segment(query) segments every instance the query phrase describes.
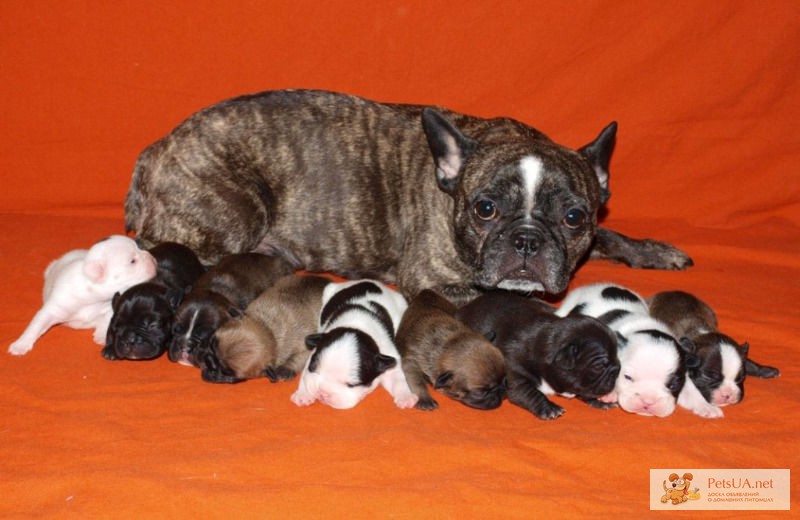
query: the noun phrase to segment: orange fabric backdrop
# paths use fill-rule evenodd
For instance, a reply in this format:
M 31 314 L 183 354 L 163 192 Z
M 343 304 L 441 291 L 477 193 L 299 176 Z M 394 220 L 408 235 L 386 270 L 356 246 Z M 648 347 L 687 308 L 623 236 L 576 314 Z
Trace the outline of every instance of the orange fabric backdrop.
M 482 116 L 508 115 L 533 125 L 574 148 L 588 142 L 612 119 L 620 124 L 606 225 L 619 231 L 671 241 L 690 252 L 697 265 L 685 272 L 636 271 L 597 261 L 583 266 L 572 285 L 611 279 L 646 294 L 675 287 L 693 291 L 716 307 L 724 331 L 751 344 L 752 357 L 783 369 L 778 380 L 748 379 L 745 400 L 716 421 L 702 420 L 682 410 L 663 420 L 595 410 L 565 399 L 566 416 L 546 423 L 507 403 L 494 412 L 480 412 L 443 399 L 438 412 L 401 411 L 379 390 L 354 410 L 298 409 L 287 399 L 296 385 L 256 381 L 228 387 L 201 383 L 198 372 L 166 361 L 110 363 L 102 359 L 88 332 L 56 327 L 24 358 L 0 354 L 2 424 L 0 428 L 0 512 L 18 516 L 268 516 L 531 517 L 537 515 L 644 514 L 649 508 L 649 468 L 797 468 L 796 440 L 799 404 L 800 270 L 800 139 L 796 122 L 800 113 L 800 4 L 794 1 L 738 2 L 336 2 L 293 1 L 56 2 L 7 0 L 0 3 L 0 197 L 1 341 L 6 346 L 17 337 L 40 304 L 43 269 L 51 259 L 123 229 L 122 204 L 137 153 L 195 110 L 230 96 L 262 90 L 295 87 L 338 90 L 384 101 L 437 104 Z

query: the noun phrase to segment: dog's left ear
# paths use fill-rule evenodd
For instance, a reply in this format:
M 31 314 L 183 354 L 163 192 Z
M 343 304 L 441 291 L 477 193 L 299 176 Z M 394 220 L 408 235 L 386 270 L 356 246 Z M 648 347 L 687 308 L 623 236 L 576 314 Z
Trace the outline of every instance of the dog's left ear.
M 88 258 L 84 261 L 83 270 L 84 275 L 93 283 L 101 283 L 104 279 L 106 271 L 106 262 L 101 258 Z
M 615 145 L 617 126 L 617 122 L 612 122 L 603 129 L 603 130 L 595 140 L 579 149 L 578 151 L 587 157 L 598 179 L 601 189 L 601 197 L 600 202 L 602 206 L 607 202 L 610 196 L 609 185 L 609 169 L 610 159 Z
M 744 343 L 739 346 L 741 347 L 739 347 L 742 353 L 745 358 L 748 356 L 749 348 L 749 343 L 747 342 Z
M 445 371 L 439 375 L 434 383 L 434 389 L 441 389 L 446 387 L 450 382 L 453 378 L 453 373 L 450 371 Z
M 313 350 L 318 346 L 319 342 L 325 335 L 321 333 L 313 333 L 315 334 L 310 334 L 306 336 L 305 340 L 305 344 L 308 350 Z
M 460 174 L 463 164 L 478 146 L 477 142 L 461 133 L 449 120 L 437 111 L 431 108 L 425 108 L 422 113 L 422 122 L 424 131 L 436 165 L 436 175 L 439 186 L 442 190 L 450 194 L 454 192 L 460 178 Z
M 575 369 L 575 362 L 579 349 L 577 344 L 570 343 L 559 350 L 554 358 L 554 363 L 563 369 Z

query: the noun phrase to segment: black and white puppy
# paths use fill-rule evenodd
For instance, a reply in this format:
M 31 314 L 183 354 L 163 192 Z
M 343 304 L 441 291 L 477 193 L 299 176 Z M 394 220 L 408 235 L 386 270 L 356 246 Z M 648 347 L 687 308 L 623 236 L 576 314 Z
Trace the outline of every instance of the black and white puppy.
M 297 390 L 290 399 L 299 406 L 307 406 L 318 400 L 334 408 L 345 409 L 354 407 L 380 384 L 391 394 L 399 408 L 413 408 L 419 398 L 411 391 L 403 371 L 399 354 L 395 344 L 395 333 L 408 304 L 401 294 L 372 279 L 329 284 L 324 290 L 318 333 L 308 336 L 306 341 L 308 348 L 313 350 L 302 372 Z
M 749 350 L 749 343 L 740 344 L 730 337 L 719 332 L 716 316 L 710 306 L 692 294 L 682 291 L 665 291 L 653 295 L 648 301 L 651 316 L 667 324 L 689 356 L 696 356 L 699 360 L 697 366 L 688 370 L 688 374 L 706 401 L 718 406 L 737 404 L 744 396 L 744 383 L 746 375 L 767 378 L 775 377 L 780 374 L 777 368 L 761 365 L 748 358 Z
M 557 317 L 550 306 L 530 298 L 503 291 L 492 291 L 479 297 L 459 310 L 456 316 L 476 331 L 485 334 L 494 332 L 494 344 L 504 353 L 507 375 L 507 391 L 509 400 L 543 419 L 555 419 L 564 413 L 564 409 L 548 399 L 548 395 L 557 394 L 568 397 L 577 397 L 596 407 L 607 407 L 597 399 L 613 391 L 620 369 L 617 353 L 617 338 L 609 328 L 593 318 L 586 316 Z
M 227 256 L 200 277 L 183 300 L 176 312 L 173 336 L 168 352 L 171 361 L 191 366 L 198 366 L 202 369 L 202 360 L 197 359 L 197 347 L 207 342 L 218 328 L 230 318 L 240 316 L 242 312 L 259 294 L 272 285 L 280 277 L 294 273 L 294 267 L 284 259 L 255 253 L 241 253 Z M 203 352 L 211 352 L 207 348 Z
M 153 247 L 149 251 L 157 262 L 156 275 L 152 281 L 134 286 L 122 293 L 116 293 L 112 301 L 113 316 L 109 325 L 105 346 L 101 353 L 108 360 L 128 359 L 135 360 L 156 358 L 164 352 L 171 341 L 175 312 L 189 286 L 193 283 L 204 273 L 205 269 L 193 251 L 187 247 L 173 242 L 166 242 Z
M 606 324 L 619 335 L 618 352 L 621 368 L 614 392 L 602 399 L 609 402 L 617 401 L 622 410 L 642 415 L 664 417 L 672 414 L 677 403 L 703 417 L 714 418 L 723 416 L 721 409 L 705 400 L 690 379 L 686 377 L 687 365 L 687 356 L 674 337 L 668 326 L 650 316 L 647 304 L 642 297 L 626 288 L 606 283 L 600 283 L 577 288 L 569 293 L 557 311 L 558 315 L 582 314 L 595 317 Z

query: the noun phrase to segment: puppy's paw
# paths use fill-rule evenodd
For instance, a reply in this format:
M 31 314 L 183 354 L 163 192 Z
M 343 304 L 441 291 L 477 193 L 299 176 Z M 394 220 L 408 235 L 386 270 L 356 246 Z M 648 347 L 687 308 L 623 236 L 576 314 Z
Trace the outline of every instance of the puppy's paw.
M 434 410 L 438 408 L 438 403 L 431 395 L 426 397 L 420 397 L 417 402 L 415 408 L 426 411 L 430 411 Z
M 98 344 L 102 345 L 106 345 L 106 340 L 107 330 L 99 328 L 96 328 L 93 334 L 93 341 Z
M 541 419 L 546 420 L 551 420 L 556 419 L 565 413 L 565 409 L 560 406 L 553 403 L 548 400 L 546 400 L 533 411 L 535 415 Z
M 630 266 L 635 268 L 669 270 L 683 270 L 694 265 L 692 259 L 684 252 L 676 247 L 664 242 L 648 239 L 640 241 L 637 254 L 630 259 Z
M 395 396 L 394 401 L 397 407 L 403 409 L 413 408 L 417 404 L 418 400 L 418 396 L 412 393 L 402 393 Z
M 722 418 L 724 414 L 723 410 L 718 406 L 709 403 L 705 403 L 705 405 L 701 405 L 695 406 L 692 410 L 692 412 L 701 417 L 706 418 Z
M 584 399 L 584 402 L 591 407 L 597 409 L 602 410 L 606 410 L 618 407 L 616 401 L 605 402 L 598 398 L 592 398 L 590 399 Z
M 116 353 L 112 346 L 107 346 L 100 351 L 102 357 L 108 360 L 112 361 L 121 359 Z
M 270 382 L 289 381 L 295 378 L 298 372 L 283 366 L 277 367 L 268 366 L 264 371 L 264 376 L 269 379 Z
M 308 393 L 302 390 L 298 390 L 289 398 L 295 405 L 300 406 L 309 406 L 315 402 L 315 397 Z
M 18 340 L 13 343 L 9 346 L 8 351 L 11 355 L 18 355 L 16 356 L 24 355 L 31 351 L 33 347 L 33 343 L 25 341 Z

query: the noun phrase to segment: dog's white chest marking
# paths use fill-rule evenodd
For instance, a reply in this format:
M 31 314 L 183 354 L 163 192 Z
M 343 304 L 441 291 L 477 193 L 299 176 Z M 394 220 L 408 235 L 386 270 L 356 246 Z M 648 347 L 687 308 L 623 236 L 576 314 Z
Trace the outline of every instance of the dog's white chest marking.
M 535 195 L 543 176 L 543 163 L 539 158 L 532 156 L 527 156 L 520 161 L 520 174 L 523 182 L 525 210 L 528 215 L 532 212 L 534 205 Z

